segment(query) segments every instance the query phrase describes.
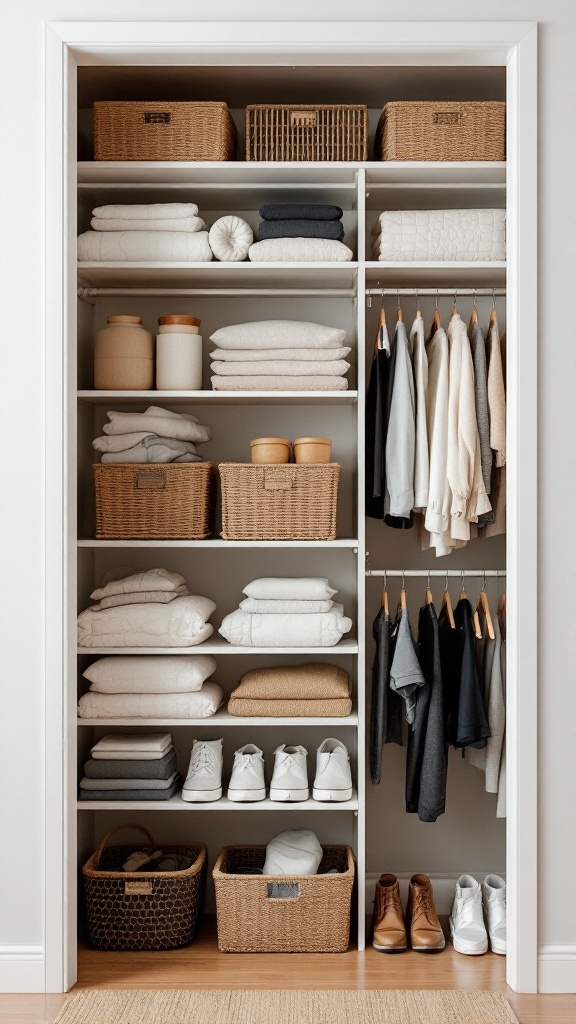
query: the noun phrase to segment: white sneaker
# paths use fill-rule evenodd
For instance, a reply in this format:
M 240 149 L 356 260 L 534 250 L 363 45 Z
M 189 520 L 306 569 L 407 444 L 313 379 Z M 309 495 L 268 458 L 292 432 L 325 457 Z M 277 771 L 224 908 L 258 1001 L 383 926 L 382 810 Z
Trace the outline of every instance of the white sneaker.
M 309 796 L 307 769 L 307 750 L 302 746 L 292 746 L 280 745 L 275 752 L 275 764 L 270 789 L 270 799 L 274 801 L 290 802 L 303 801 L 307 800 Z
M 457 952 L 469 955 L 482 955 L 488 950 L 488 937 L 484 923 L 482 905 L 482 891 L 480 885 L 472 876 L 464 874 L 458 879 L 450 921 L 450 929 L 454 947 Z
M 232 773 L 227 794 L 229 800 L 237 802 L 252 801 L 259 801 L 265 799 L 266 795 L 263 752 L 253 744 L 247 744 L 235 752 Z
M 483 901 L 488 933 L 492 951 L 499 954 L 505 955 L 507 951 L 506 897 L 506 883 L 499 875 L 488 874 L 483 884 Z
M 194 740 L 187 776 L 182 791 L 182 799 L 189 802 L 209 802 L 219 800 L 222 796 L 223 739 L 207 741 Z
M 347 749 L 339 739 L 327 738 L 317 750 L 317 758 L 316 775 L 313 790 L 313 799 L 320 801 L 346 801 L 352 798 L 352 783 L 350 761 Z

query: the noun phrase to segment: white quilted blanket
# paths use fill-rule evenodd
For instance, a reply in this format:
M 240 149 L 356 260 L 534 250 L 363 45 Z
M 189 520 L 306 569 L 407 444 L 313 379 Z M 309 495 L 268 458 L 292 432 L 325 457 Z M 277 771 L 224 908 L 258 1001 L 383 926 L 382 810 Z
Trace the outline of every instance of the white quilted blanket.
M 85 647 L 183 647 L 196 646 L 213 633 L 213 627 L 206 621 L 216 608 L 215 603 L 206 597 L 186 596 L 174 599 L 170 604 L 135 604 L 96 610 L 89 607 L 78 616 L 78 645 Z
M 78 237 L 78 261 L 145 262 L 211 262 L 213 254 L 209 243 L 207 231 L 152 231 L 130 231 L 114 232 L 87 231 Z
M 342 605 L 335 603 L 329 612 L 306 614 L 252 614 L 238 609 L 225 617 L 219 631 L 229 642 L 235 645 L 249 647 L 330 647 L 336 645 L 344 633 L 349 632 L 352 627 L 352 620 L 344 615 Z
M 497 261 L 506 259 L 506 215 L 503 209 L 454 209 L 450 210 L 415 210 L 385 211 L 379 218 L 380 232 L 375 241 L 374 245 L 379 261 Z
M 78 717 L 93 718 L 113 718 L 118 717 L 151 719 L 162 718 L 181 719 L 206 718 L 214 715 L 223 701 L 223 689 L 215 682 L 205 682 L 198 691 L 185 693 L 153 694 L 112 694 L 89 692 L 81 697 L 78 706 Z
M 329 239 L 296 237 L 298 238 L 279 238 L 262 240 L 251 245 L 248 253 L 250 261 L 265 262 L 337 262 L 352 261 L 354 252 L 341 242 Z

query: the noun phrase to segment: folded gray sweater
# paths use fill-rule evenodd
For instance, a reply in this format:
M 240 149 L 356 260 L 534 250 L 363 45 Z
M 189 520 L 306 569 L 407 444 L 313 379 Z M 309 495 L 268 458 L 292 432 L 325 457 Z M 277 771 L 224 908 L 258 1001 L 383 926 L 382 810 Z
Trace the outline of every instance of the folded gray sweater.
M 328 221 L 339 220 L 343 214 L 343 210 L 339 206 L 326 204 L 277 203 L 279 204 L 265 204 L 260 207 L 259 214 L 265 220 L 319 220 Z
M 176 770 L 177 760 L 175 751 L 172 746 L 162 758 L 148 760 L 136 759 L 132 760 L 104 759 L 89 759 L 84 765 L 84 773 L 87 778 L 98 779 L 145 779 L 168 780 Z
M 116 800 L 132 800 L 136 801 L 157 800 L 169 800 L 176 793 L 179 788 L 181 779 L 178 774 L 169 789 L 159 790 L 144 789 L 134 790 L 92 790 L 80 789 L 80 800 L 103 800 L 107 801 Z
M 175 770 L 167 780 L 139 778 L 129 779 L 122 778 L 96 779 L 85 777 L 80 781 L 80 789 L 90 791 L 101 791 L 114 792 L 120 790 L 132 790 L 130 791 L 143 790 L 161 792 L 171 788 L 176 780 L 176 772 Z
M 261 221 L 257 233 L 259 240 L 288 237 L 307 237 L 331 239 L 341 241 L 344 237 L 344 229 L 340 220 L 324 220 L 293 219 L 289 220 L 275 220 Z

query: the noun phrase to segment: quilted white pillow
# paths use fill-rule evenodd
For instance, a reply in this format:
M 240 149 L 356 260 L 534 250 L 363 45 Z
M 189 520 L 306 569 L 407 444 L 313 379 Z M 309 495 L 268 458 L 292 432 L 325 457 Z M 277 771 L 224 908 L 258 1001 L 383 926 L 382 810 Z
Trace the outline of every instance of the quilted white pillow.
M 244 588 L 243 592 L 247 597 L 266 600 L 317 600 L 321 601 L 330 599 L 337 591 L 330 587 L 327 579 L 321 578 L 277 578 L 261 578 L 253 581 Z
M 344 262 L 353 260 L 353 252 L 344 243 L 335 240 L 319 238 L 279 238 L 262 240 L 251 245 L 249 251 L 249 260 L 257 262 Z
M 90 596 L 95 601 L 123 594 L 143 593 L 153 591 L 175 592 L 181 586 L 185 584 L 185 580 L 182 575 L 162 568 L 156 568 L 138 572 L 116 580 L 112 580 L 104 586 L 93 591 Z
M 215 257 L 221 261 L 243 261 L 246 257 L 253 240 L 253 232 L 249 224 L 237 216 L 229 215 L 218 219 L 211 227 L 209 233 L 209 243 Z
M 207 682 L 197 692 L 168 694 L 106 694 L 89 692 L 81 697 L 78 706 L 79 717 L 88 718 L 113 718 L 117 717 L 150 719 L 159 718 L 181 719 L 208 718 L 215 714 L 223 700 L 223 690 L 217 683 Z
M 339 348 L 346 338 L 346 330 L 309 322 L 285 320 L 266 320 L 230 325 L 219 329 L 209 338 L 220 348 L 230 350 L 300 348 Z
M 206 622 L 216 607 L 215 602 L 200 596 L 183 596 L 167 604 L 134 604 L 98 610 L 89 607 L 78 616 L 78 645 L 85 647 L 183 647 L 195 646 L 212 634 L 214 628 Z
M 198 691 L 202 685 L 214 672 L 217 666 L 216 658 L 209 655 L 169 656 L 148 656 L 107 657 L 97 660 L 84 671 L 83 676 L 92 683 L 90 689 L 94 692 L 114 694 L 119 693 L 181 693 Z

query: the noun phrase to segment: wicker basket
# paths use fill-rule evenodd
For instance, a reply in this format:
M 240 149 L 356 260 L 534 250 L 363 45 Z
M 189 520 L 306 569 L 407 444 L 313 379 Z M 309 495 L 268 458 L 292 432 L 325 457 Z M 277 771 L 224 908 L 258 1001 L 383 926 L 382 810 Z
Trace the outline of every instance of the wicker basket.
M 216 491 L 216 474 L 214 464 L 209 462 L 196 463 L 139 465 L 135 464 L 94 464 L 96 508 L 96 539 L 205 539 L 212 534 Z
M 323 857 L 320 870 L 337 867 L 337 874 L 263 876 L 236 874 L 240 868 L 263 868 L 266 855 L 266 846 L 228 846 L 220 853 L 213 871 L 217 910 L 218 947 L 225 952 L 345 952 L 349 942 L 351 901 L 355 874 L 354 858 L 351 848 L 344 846 L 323 846 Z
M 368 134 L 368 108 L 362 105 L 249 105 L 246 110 L 246 161 L 359 161 L 367 159 Z
M 219 467 L 222 495 L 222 537 L 226 540 L 332 540 L 336 537 L 337 498 L 340 467 L 337 463 L 318 465 L 259 465 L 231 463 L 221 463 Z
M 94 160 L 121 161 L 225 161 L 234 159 L 236 144 L 236 129 L 227 105 L 223 102 L 98 101 L 94 103 Z
M 143 842 L 105 847 L 112 834 L 127 828 L 137 829 L 145 835 L 151 850 L 156 848 L 152 834 L 138 824 L 116 826 L 105 835 L 98 849 L 88 860 L 82 870 L 90 942 L 97 948 L 104 950 L 167 950 L 181 947 L 191 942 L 202 913 L 205 893 L 207 848 L 202 844 L 161 844 L 162 852 L 190 856 L 194 862 L 190 868 L 175 872 L 124 872 L 121 865 L 132 852 L 143 848 Z
M 375 144 L 375 159 L 405 161 L 505 161 L 505 102 L 421 102 L 391 102 L 385 105 L 377 128 Z

